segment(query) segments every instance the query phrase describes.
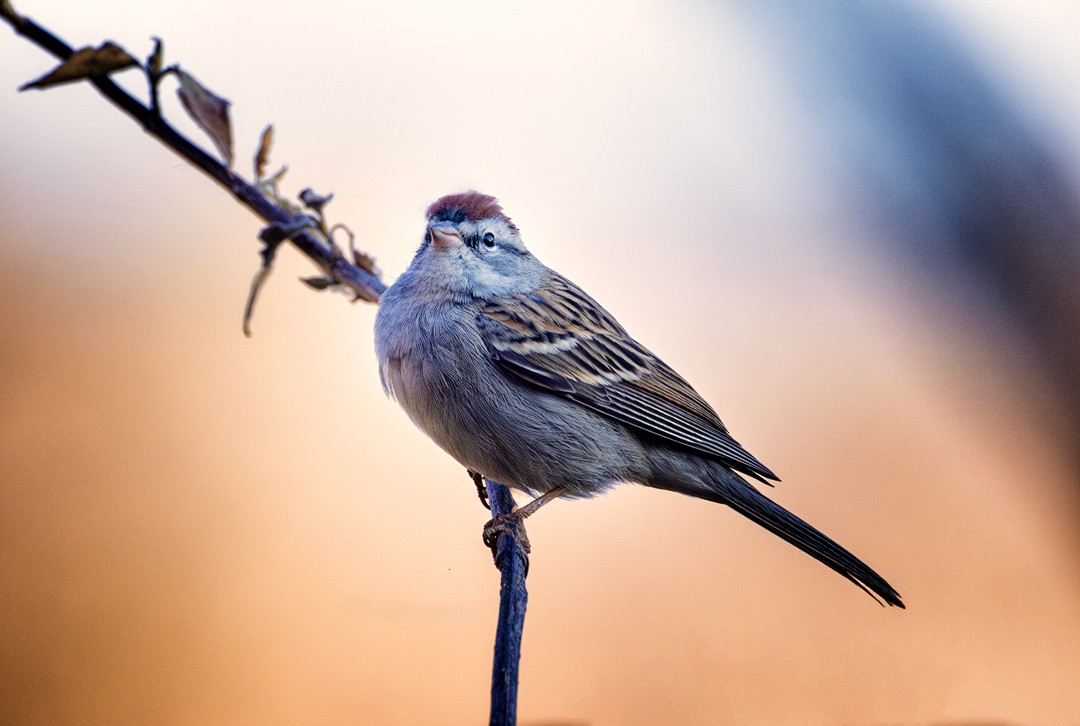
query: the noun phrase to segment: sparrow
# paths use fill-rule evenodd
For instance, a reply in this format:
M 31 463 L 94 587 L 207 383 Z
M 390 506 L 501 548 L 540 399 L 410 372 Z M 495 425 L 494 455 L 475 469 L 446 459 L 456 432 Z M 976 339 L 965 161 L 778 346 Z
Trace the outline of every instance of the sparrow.
M 816 559 L 890 606 L 905 607 L 898 592 L 870 567 L 822 533 L 762 494 L 752 482 L 767 484 L 779 478 L 735 440 L 711 406 L 678 373 L 630 335 L 611 314 L 573 282 L 543 264 L 525 247 L 519 230 L 494 197 L 474 191 L 444 196 L 427 207 L 427 231 L 409 267 L 382 296 L 375 322 L 375 346 L 383 388 L 427 436 L 469 470 L 536 497 L 509 516 L 520 520 L 551 500 L 593 497 L 625 481 L 725 504 Z

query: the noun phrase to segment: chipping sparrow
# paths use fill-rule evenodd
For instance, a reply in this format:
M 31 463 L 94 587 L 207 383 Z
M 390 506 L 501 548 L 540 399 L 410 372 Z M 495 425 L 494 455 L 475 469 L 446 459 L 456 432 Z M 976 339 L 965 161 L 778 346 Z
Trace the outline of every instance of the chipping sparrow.
M 591 497 L 620 482 L 632 482 L 725 504 L 807 553 L 888 604 L 903 607 L 899 594 L 871 568 L 814 528 L 762 495 L 744 476 L 766 483 L 778 477 L 733 439 L 715 412 L 681 376 L 630 336 L 609 313 L 575 284 L 546 267 L 525 248 L 518 230 L 493 197 L 474 191 L 440 198 L 427 209 L 427 234 L 407 271 L 382 295 L 375 325 L 375 342 L 382 384 L 421 430 L 465 467 L 538 497 L 513 514 L 523 518 L 550 499 Z

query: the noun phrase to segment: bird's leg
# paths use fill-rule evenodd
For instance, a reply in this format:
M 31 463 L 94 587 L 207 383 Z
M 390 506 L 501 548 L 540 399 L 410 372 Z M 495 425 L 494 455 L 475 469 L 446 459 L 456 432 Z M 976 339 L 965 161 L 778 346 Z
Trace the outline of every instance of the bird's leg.
M 476 471 L 471 469 L 467 469 L 468 474 L 472 479 L 477 489 L 477 492 L 482 505 L 489 510 L 491 509 L 490 503 L 488 499 L 487 491 L 485 483 L 483 479 L 483 475 Z
M 522 523 L 524 519 L 530 516 L 545 504 L 565 494 L 567 490 L 565 487 L 556 487 L 512 512 L 496 516 L 485 525 L 483 531 L 483 542 L 492 549 L 493 555 L 497 555 L 497 538 L 499 533 L 506 532 L 513 537 L 521 549 L 526 555 L 530 553 L 531 547 Z
M 561 496 L 566 493 L 567 489 L 566 487 L 559 486 L 538 497 L 516 510 L 508 516 L 517 517 L 522 520 L 530 516 L 547 503 Z

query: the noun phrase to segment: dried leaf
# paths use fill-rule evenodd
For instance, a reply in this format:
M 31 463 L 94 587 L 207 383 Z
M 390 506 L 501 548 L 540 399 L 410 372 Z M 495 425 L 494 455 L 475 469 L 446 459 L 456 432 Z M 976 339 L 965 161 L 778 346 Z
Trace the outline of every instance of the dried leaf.
M 316 193 L 311 188 L 306 188 L 300 192 L 299 197 L 304 206 L 316 212 L 317 214 L 322 215 L 324 206 L 332 201 L 334 194 L 330 193 L 324 196 Z
M 163 59 L 163 41 L 158 37 L 155 36 L 151 38 L 155 43 L 154 49 L 147 61 L 147 70 L 152 78 L 158 78 L 161 74 Z
M 229 118 L 229 101 L 217 96 L 203 86 L 189 74 L 177 67 L 176 71 L 180 81 L 178 96 L 185 109 L 196 123 L 211 139 L 228 166 L 231 166 L 233 158 L 231 124 Z
M 345 224 L 339 223 L 330 228 L 330 235 L 332 240 L 335 232 L 341 230 L 345 232 L 348 237 L 348 245 L 352 258 L 353 263 L 358 267 L 368 272 L 377 277 L 381 276 L 381 272 L 377 265 L 373 256 L 357 249 L 355 245 L 355 235 L 351 229 Z
M 381 275 L 381 272 L 377 265 L 374 257 L 364 252 L 354 249 L 352 250 L 353 260 L 356 266 L 368 272 L 377 277 Z
M 286 208 L 284 201 L 280 196 L 279 189 L 280 182 L 288 170 L 288 166 L 282 166 L 278 171 L 268 177 L 257 179 L 256 184 L 261 192 L 284 208 Z M 292 213 L 300 210 L 290 203 L 288 207 Z
M 275 247 L 288 238 L 289 233 L 284 225 L 280 223 L 274 222 L 262 228 L 258 235 L 259 239 L 268 247 Z
M 279 170 L 264 180 L 275 184 L 279 184 L 281 180 L 285 175 L 287 173 L 288 169 L 287 165 L 283 165 Z
M 293 221 L 286 223 L 273 222 L 262 228 L 258 237 L 267 245 L 277 245 L 285 240 L 290 239 L 305 231 L 312 230 L 318 230 L 318 221 L 309 215 L 303 214 L 297 216 Z
M 245 306 L 242 325 L 245 337 L 251 337 L 252 333 L 250 326 L 258 293 L 270 275 L 278 247 L 296 231 L 290 233 L 290 229 L 297 228 L 299 225 L 283 225 L 279 223 L 272 223 L 260 230 L 259 237 L 264 244 L 260 254 L 262 261 L 259 269 L 253 278 Z
M 257 297 L 260 290 L 272 271 L 271 263 L 264 261 L 253 278 L 250 288 L 248 298 L 245 305 L 242 324 L 242 329 L 245 336 L 250 338 L 252 335 L 251 322 Z
M 301 281 L 316 290 L 323 291 L 336 284 L 336 281 L 328 277 L 317 277 L 300 278 Z
M 266 126 L 261 135 L 259 145 L 254 160 L 254 169 L 256 181 L 261 181 L 268 161 L 273 138 L 273 125 L 271 124 Z M 282 170 L 277 176 L 284 173 L 284 166 Z
M 20 86 L 20 91 L 36 88 L 41 89 L 57 85 L 94 77 L 105 76 L 122 69 L 140 64 L 122 48 L 111 41 L 106 41 L 97 49 L 88 47 L 77 50 L 68 59 L 44 76 Z

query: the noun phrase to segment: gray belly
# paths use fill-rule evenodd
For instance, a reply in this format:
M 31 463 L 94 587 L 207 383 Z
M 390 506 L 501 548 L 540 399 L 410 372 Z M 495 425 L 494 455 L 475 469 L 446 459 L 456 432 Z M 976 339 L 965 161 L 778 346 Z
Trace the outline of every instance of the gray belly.
M 464 466 L 493 479 L 535 495 L 559 486 L 567 487 L 570 497 L 590 497 L 620 481 L 641 481 L 648 466 L 638 440 L 620 426 L 554 394 L 542 392 L 510 378 L 487 359 L 462 361 L 453 351 L 444 349 L 429 355 L 408 355 L 387 360 L 382 373 L 400 404 L 420 429 Z

